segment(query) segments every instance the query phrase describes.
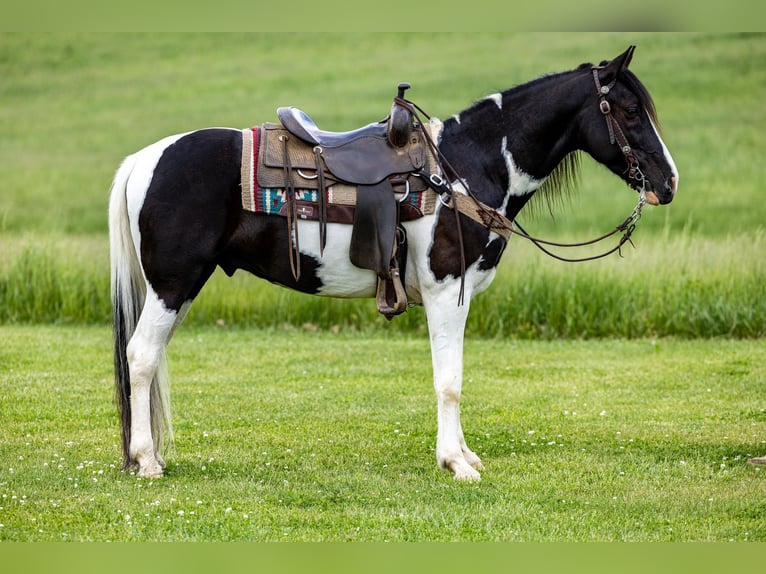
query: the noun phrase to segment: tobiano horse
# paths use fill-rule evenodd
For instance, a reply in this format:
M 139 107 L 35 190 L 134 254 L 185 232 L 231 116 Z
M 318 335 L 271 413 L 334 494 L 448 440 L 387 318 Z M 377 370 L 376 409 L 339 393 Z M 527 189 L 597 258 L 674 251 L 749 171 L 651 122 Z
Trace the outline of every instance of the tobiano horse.
M 489 287 L 508 241 L 515 217 L 535 194 L 557 194 L 573 172 L 580 154 L 585 152 L 641 194 L 640 204 L 668 204 L 675 196 L 679 179 L 677 168 L 660 134 L 655 108 L 650 94 L 629 67 L 634 46 L 614 59 L 545 76 L 488 96 L 444 121 L 435 139 L 439 172 L 429 174 L 439 194 L 432 213 L 400 222 L 406 237 L 406 271 L 402 279 L 408 303 L 424 306 L 430 339 L 434 386 L 437 406 L 436 462 L 459 480 L 479 480 L 483 462 L 466 444 L 460 418 L 464 330 L 472 298 Z M 231 275 L 239 268 L 281 286 L 320 296 L 348 298 L 375 297 L 378 280 L 374 271 L 356 266 L 350 260 L 353 226 L 336 222 L 294 218 L 288 225 L 284 216 L 242 209 L 243 129 L 210 128 L 167 137 L 126 158 L 113 179 L 109 210 L 116 397 L 121 418 L 124 465 L 144 477 L 161 478 L 165 464 L 162 455 L 172 439 L 165 346 L 216 267 Z M 481 207 L 482 217 L 470 217 L 456 205 L 467 197 Z M 348 134 L 316 133 L 320 141 L 343 141 Z

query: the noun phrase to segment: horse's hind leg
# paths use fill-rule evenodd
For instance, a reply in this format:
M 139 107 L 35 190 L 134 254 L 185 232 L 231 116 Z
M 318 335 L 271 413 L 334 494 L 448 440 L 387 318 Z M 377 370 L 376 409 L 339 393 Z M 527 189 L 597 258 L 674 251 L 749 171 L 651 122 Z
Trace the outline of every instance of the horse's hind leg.
M 164 368 L 164 355 L 166 346 L 179 317 L 176 311 L 168 309 L 150 288 L 134 333 L 127 346 L 127 356 L 129 365 L 131 392 L 130 398 L 131 414 L 131 427 L 129 452 L 131 460 L 137 463 L 139 476 L 158 478 L 162 476 L 164 463 L 159 455 L 158 448 L 162 438 L 157 436 L 163 432 L 163 421 L 156 418 L 170 415 L 164 412 L 167 405 L 152 405 L 152 401 L 161 400 L 158 393 L 167 392 L 166 388 L 152 390 L 152 385 L 160 385 L 165 373 L 158 373 L 159 369 Z

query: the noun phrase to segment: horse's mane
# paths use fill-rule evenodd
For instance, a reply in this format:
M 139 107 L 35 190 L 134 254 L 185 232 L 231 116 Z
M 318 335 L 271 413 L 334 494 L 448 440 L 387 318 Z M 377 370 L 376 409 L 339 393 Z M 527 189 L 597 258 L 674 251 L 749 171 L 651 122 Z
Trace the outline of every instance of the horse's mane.
M 578 151 L 570 153 L 560 162 L 534 194 L 528 203 L 525 212 L 534 216 L 540 215 L 546 207 L 548 212 L 553 217 L 556 208 L 564 205 L 575 193 L 578 189 L 579 185 L 580 163 L 581 155 Z

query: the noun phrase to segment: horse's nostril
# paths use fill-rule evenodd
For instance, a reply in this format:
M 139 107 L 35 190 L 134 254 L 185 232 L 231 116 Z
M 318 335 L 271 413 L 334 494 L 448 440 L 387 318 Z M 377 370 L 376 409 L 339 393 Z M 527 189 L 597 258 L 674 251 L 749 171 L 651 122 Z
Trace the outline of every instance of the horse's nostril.
M 671 176 L 670 181 L 670 191 L 674 196 L 677 190 L 678 180 L 677 176 L 673 175 L 675 176 Z

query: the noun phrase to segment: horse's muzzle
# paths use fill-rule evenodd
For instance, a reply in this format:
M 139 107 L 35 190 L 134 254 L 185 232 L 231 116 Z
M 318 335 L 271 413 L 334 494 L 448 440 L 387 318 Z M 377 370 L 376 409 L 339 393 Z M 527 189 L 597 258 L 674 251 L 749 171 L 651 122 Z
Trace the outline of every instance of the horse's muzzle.
M 663 192 L 658 194 L 654 191 L 648 191 L 645 193 L 646 203 L 652 205 L 669 204 L 673 199 L 677 191 L 678 179 L 676 175 L 670 177 L 668 181 L 665 183 Z
M 660 204 L 659 198 L 657 196 L 653 191 L 647 191 L 645 194 L 645 199 L 647 204 L 656 206 Z

